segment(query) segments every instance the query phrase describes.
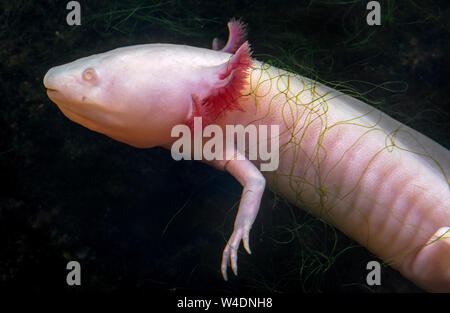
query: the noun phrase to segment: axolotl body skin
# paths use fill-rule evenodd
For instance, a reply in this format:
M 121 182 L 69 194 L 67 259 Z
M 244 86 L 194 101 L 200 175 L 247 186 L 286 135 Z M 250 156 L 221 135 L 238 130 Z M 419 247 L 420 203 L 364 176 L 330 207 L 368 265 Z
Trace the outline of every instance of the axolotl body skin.
M 224 145 L 223 158 L 202 161 L 231 174 L 242 184 L 243 190 L 233 232 L 223 252 L 221 270 L 226 280 L 228 265 L 237 275 L 237 251 L 241 242 L 250 254 L 249 233 L 257 214 L 266 185 L 295 204 L 333 225 L 371 251 L 419 286 L 429 291 L 450 291 L 450 197 L 449 180 L 450 152 L 435 142 L 365 103 L 300 75 L 287 72 L 252 59 L 242 23 L 232 20 L 229 25 L 230 37 L 224 48 L 214 40 L 213 50 L 172 44 L 151 44 L 126 47 L 87 57 L 50 69 L 43 79 L 48 95 L 68 118 L 92 130 L 133 146 L 143 148 L 159 146 L 170 149 L 177 139 L 171 131 L 176 125 L 186 125 L 192 129 L 195 118 L 203 120 L 203 125 L 216 125 L 222 129 L 229 125 L 277 125 L 279 129 L 279 165 L 277 170 L 262 172 L 257 168 L 264 162 L 260 159 L 249 160 L 246 151 Z

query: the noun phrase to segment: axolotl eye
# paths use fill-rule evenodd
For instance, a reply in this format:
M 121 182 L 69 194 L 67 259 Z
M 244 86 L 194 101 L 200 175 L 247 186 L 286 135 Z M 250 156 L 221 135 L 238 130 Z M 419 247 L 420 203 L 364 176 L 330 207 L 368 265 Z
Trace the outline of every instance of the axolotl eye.
M 95 82 L 97 79 L 97 74 L 94 68 L 88 68 L 84 70 L 82 74 L 82 78 L 86 81 L 91 82 Z

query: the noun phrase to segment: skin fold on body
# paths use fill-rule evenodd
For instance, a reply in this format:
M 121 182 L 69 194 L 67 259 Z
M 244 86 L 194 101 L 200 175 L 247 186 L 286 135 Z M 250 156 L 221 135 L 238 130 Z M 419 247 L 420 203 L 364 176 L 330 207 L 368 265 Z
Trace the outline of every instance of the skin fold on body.
M 216 168 L 227 171 L 241 183 L 243 190 L 233 232 L 223 252 L 221 270 L 226 280 L 228 265 L 237 275 L 237 251 L 242 240 L 245 249 L 250 253 L 249 232 L 258 212 L 262 195 L 266 186 L 318 217 L 333 225 L 381 258 L 419 286 L 430 291 L 450 291 L 450 199 L 449 180 L 450 156 L 448 150 L 428 138 L 363 102 L 309 79 L 251 59 L 251 54 L 242 22 L 230 21 L 230 38 L 223 48 L 216 39 L 213 43 L 213 50 L 168 44 L 152 44 L 120 48 L 50 69 L 43 80 L 49 96 L 68 118 L 92 130 L 133 146 L 143 148 L 159 146 L 171 149 L 175 141 L 171 130 L 178 125 L 186 125 L 192 130 L 194 118 L 201 118 L 204 126 L 215 125 L 223 129 L 230 125 L 278 126 L 279 163 L 274 171 L 260 171 L 263 159 L 248 160 L 251 148 L 247 142 L 244 150 L 226 146 L 224 137 L 222 158 L 202 161 Z M 269 137 L 267 147 L 275 139 Z

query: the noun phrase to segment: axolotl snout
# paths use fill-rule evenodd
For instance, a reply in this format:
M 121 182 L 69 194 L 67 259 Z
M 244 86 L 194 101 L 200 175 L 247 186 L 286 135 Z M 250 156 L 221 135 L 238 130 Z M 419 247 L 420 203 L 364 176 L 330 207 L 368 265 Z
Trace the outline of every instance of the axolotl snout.
M 227 171 L 241 183 L 243 190 L 233 232 L 223 252 L 221 270 L 226 280 L 228 264 L 237 275 L 237 250 L 241 242 L 250 254 L 249 233 L 257 214 L 266 184 L 294 204 L 302 207 L 331 224 L 370 250 L 419 286 L 430 291 L 450 291 L 450 194 L 448 174 L 450 167 L 450 152 L 435 142 L 365 103 L 307 78 L 253 60 L 242 22 L 232 21 L 228 24 L 230 32 L 229 40 L 223 48 L 214 40 L 212 50 L 172 44 L 151 44 L 126 47 L 87 57 L 49 70 L 44 79 L 48 95 L 68 118 L 92 130 L 133 146 L 143 148 L 159 146 L 170 149 L 177 139 L 172 130 L 178 125 L 185 125 L 197 135 L 195 121 L 202 121 L 201 129 L 224 130 L 229 125 L 268 125 L 279 129 L 277 136 L 279 164 L 274 171 L 260 172 L 261 157 L 249 161 L 248 153 L 252 147 L 247 142 L 244 150 L 216 141 L 221 157 L 201 160 L 219 169 Z M 255 145 L 268 146 L 275 138 L 260 136 L 270 143 L 259 141 Z

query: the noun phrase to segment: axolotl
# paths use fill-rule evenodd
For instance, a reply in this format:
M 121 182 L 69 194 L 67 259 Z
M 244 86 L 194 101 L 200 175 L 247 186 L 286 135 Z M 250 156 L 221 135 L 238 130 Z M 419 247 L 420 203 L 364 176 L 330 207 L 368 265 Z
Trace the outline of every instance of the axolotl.
M 211 49 L 171 44 L 147 44 L 124 47 L 82 58 L 67 64 L 51 68 L 43 79 L 49 97 L 69 119 L 99 133 L 138 148 L 163 147 L 170 150 L 178 139 L 176 126 L 184 125 L 194 139 L 205 131 L 211 136 L 231 125 L 243 125 L 245 131 L 233 135 L 248 138 L 251 132 L 246 129 L 253 124 L 259 133 L 264 125 L 278 130 L 275 139 L 272 132 L 260 137 L 254 145 L 263 148 L 277 149 L 279 159 L 276 168 L 266 171 L 259 170 L 264 161 L 260 156 L 250 159 L 248 155 L 253 147 L 245 140 L 244 148 L 225 144 L 226 138 L 214 140 L 214 157 L 200 160 L 230 174 L 239 181 L 243 189 L 233 231 L 223 251 L 220 271 L 226 281 L 228 265 L 237 276 L 237 251 L 242 240 L 246 252 L 250 253 L 249 233 L 257 214 L 266 185 L 292 203 L 329 223 L 368 249 L 417 285 L 429 291 L 450 291 L 450 186 L 449 182 L 450 154 L 446 148 L 366 103 L 308 78 L 266 64 L 253 59 L 243 23 L 233 19 L 228 23 L 229 37 L 225 46 L 215 39 Z M 185 146 L 179 152 L 185 156 L 198 148 Z

